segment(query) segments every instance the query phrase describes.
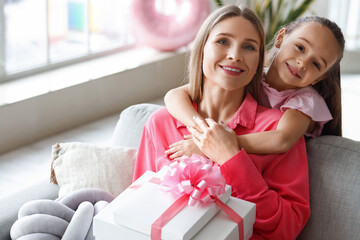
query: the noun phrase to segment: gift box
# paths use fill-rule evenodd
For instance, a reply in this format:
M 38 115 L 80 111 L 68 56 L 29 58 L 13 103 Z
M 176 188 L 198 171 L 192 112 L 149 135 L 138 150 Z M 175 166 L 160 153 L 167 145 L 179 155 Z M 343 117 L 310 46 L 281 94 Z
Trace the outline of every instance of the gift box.
M 147 182 L 141 188 L 134 192 L 132 197 L 123 202 L 114 213 L 114 221 L 118 224 L 142 233 L 148 235 L 151 233 L 151 226 L 174 202 L 174 200 L 170 194 L 162 190 L 158 184 Z M 187 205 L 163 227 L 161 233 L 162 239 L 191 239 L 211 218 L 215 216 L 220 209 L 213 203 L 210 204 L 202 205 L 195 207 Z M 227 185 L 225 194 L 224 194 L 219 197 L 224 203 L 228 200 L 231 194 L 231 187 Z
M 147 182 L 155 176 L 161 175 L 161 172 L 156 174 L 148 171 L 135 182 L 114 200 L 103 210 L 99 214 L 94 217 L 94 221 L 93 230 L 95 238 L 99 240 L 104 239 L 110 240 L 115 239 L 150 239 L 150 232 L 147 222 L 151 223 L 151 219 L 144 221 L 144 212 L 155 209 L 153 207 L 147 208 L 144 203 L 149 201 L 151 197 L 156 195 L 153 190 L 160 191 L 158 195 L 169 194 L 159 189 L 155 184 Z M 219 209 L 214 203 L 208 205 L 195 207 L 187 206 L 165 225 L 162 230 L 162 239 L 239 239 L 237 224 L 229 219 L 227 215 Z M 252 234 L 252 226 L 255 220 L 255 204 L 238 199 L 230 197 L 231 188 L 227 185 L 225 194 L 221 197 L 223 202 L 228 199 L 227 204 L 243 218 L 244 226 L 244 239 L 248 239 Z M 163 199 L 170 199 L 169 202 L 173 201 L 170 196 L 165 196 L 160 199 L 162 201 L 169 201 Z M 139 202 L 134 202 L 134 199 L 139 197 L 143 199 Z M 145 208 L 142 212 L 138 210 L 141 205 Z M 133 216 L 138 213 L 138 217 Z M 162 209 L 157 210 L 162 211 Z
M 239 239 L 238 225 L 229 218 L 223 211 L 219 211 L 216 216 L 195 235 L 192 239 L 195 240 L 207 240 L 212 239 L 216 240 L 223 239 L 232 240 Z M 234 210 L 238 214 L 243 218 L 244 232 L 244 240 L 249 240 L 253 233 L 253 225 L 255 221 L 256 213 L 256 205 L 253 203 L 239 199 L 234 197 L 230 197 L 226 204 Z

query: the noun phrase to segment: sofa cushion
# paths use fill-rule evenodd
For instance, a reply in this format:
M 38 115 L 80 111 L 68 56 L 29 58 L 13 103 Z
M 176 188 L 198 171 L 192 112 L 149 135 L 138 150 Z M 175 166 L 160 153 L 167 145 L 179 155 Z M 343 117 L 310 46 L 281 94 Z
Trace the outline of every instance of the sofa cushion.
M 318 138 L 307 140 L 307 147 L 309 167 L 310 189 L 310 198 L 311 216 L 305 228 L 298 239 L 360 239 L 360 230 L 359 226 L 360 220 L 360 143 L 346 138 L 334 136 L 323 136 Z
M 159 109 L 164 106 L 153 104 L 149 104 L 145 103 L 143 104 L 139 104 L 131 106 L 122 111 L 120 115 L 120 118 L 113 133 L 111 143 L 116 146 L 121 146 L 137 148 L 139 147 L 140 142 L 143 130 L 143 127 L 149 117 L 155 110 Z
M 125 147 L 105 146 L 100 146 L 93 144 L 77 142 L 55 144 L 53 147 L 53 156 L 51 180 L 60 186 L 59 197 L 66 195 L 80 189 L 87 188 L 96 188 L 105 190 L 116 196 L 118 195 L 130 185 L 132 180 L 134 166 L 137 154 L 137 149 Z

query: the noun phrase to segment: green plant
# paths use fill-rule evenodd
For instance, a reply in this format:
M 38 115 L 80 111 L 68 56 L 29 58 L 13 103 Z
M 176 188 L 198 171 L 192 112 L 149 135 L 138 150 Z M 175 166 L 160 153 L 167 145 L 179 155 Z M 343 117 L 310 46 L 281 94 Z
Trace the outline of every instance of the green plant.
M 252 6 L 250 2 L 253 2 L 253 6 L 252 8 L 254 11 L 262 21 L 264 26 L 266 41 L 266 45 L 270 44 L 275 34 L 285 25 L 295 20 L 305 13 L 309 8 L 309 7 L 315 0 L 274 0 L 276 1 L 268 0 L 257 0 L 253 1 L 247 0 L 248 6 Z
M 223 0 L 214 0 L 218 7 L 220 7 L 224 5 L 222 1 Z
M 266 41 L 265 40 L 266 46 L 270 44 L 274 36 L 280 28 L 289 23 L 295 20 L 305 13 L 309 9 L 310 5 L 315 1 L 313 0 L 246 0 L 246 5 L 254 11 L 258 16 L 261 20 L 264 26 Z M 214 0 L 218 7 L 225 5 L 222 0 Z

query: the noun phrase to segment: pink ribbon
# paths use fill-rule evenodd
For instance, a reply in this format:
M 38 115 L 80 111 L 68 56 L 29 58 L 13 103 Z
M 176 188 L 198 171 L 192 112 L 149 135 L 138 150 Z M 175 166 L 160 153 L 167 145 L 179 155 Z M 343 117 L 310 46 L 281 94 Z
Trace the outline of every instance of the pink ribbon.
M 170 168 L 164 176 L 160 185 L 162 186 L 164 190 L 170 192 L 177 200 L 151 225 L 151 239 L 161 239 L 161 229 L 188 204 L 188 205 L 193 206 L 205 203 L 213 202 L 228 215 L 230 219 L 238 224 L 239 234 L 239 239 L 243 239 L 243 219 L 237 213 L 224 203 L 217 197 L 225 193 L 225 188 L 226 184 L 218 165 L 213 165 L 213 162 L 206 158 L 198 155 L 192 155 L 192 157 L 184 157 L 178 162 L 173 162 L 170 166 Z

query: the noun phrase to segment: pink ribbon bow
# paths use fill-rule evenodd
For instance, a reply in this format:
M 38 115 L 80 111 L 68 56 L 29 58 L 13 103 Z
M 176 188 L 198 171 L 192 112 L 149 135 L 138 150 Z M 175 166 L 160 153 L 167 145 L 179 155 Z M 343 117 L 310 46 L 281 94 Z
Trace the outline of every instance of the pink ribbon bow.
M 192 157 L 184 157 L 177 161 L 173 162 L 170 166 L 170 168 L 163 178 L 161 184 L 164 190 L 169 192 L 177 198 L 184 194 L 189 196 L 188 205 L 193 206 L 203 203 L 214 202 L 214 196 L 219 196 L 225 193 L 225 188 L 226 184 L 225 179 L 222 175 L 219 166 L 215 164 L 214 166 L 211 160 L 199 155 L 192 155 Z
M 152 225 L 151 230 L 151 239 L 161 239 L 161 230 L 167 223 L 169 221 L 188 204 L 188 205 L 193 206 L 204 203 L 213 202 L 225 212 L 231 220 L 238 224 L 239 234 L 239 240 L 243 239 L 243 219 L 233 210 L 219 199 L 218 196 L 224 194 L 226 183 L 224 178 L 221 173 L 220 167 L 208 159 L 199 155 L 192 155 L 192 157 L 182 157 L 179 162 L 173 162 L 160 183 L 164 190 L 169 192 L 174 195 L 177 199 Z

